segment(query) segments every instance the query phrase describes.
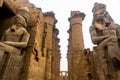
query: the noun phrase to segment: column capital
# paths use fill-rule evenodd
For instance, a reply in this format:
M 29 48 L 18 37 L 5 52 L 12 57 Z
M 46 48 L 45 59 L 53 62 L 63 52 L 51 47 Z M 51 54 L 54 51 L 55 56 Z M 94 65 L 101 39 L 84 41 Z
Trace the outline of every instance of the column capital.
M 48 16 L 53 18 L 54 20 L 54 24 L 58 23 L 57 22 L 57 18 L 56 20 L 55 15 L 53 11 L 49 11 L 51 12 L 46 12 L 42 14 L 46 17 Z
M 71 17 L 67 19 L 70 21 L 72 18 L 77 17 L 81 17 L 83 21 L 86 15 L 82 12 L 78 11 L 71 11 Z

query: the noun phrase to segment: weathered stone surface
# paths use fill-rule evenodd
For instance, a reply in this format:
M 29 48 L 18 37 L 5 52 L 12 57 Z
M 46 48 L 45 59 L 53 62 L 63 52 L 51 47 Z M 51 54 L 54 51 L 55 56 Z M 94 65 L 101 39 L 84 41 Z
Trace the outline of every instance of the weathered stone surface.
M 3 36 L 1 40 L 3 42 L 0 42 L 0 50 L 2 50 L 1 53 L 3 50 L 4 54 L 0 53 L 3 54 L 0 56 L 2 56 L 1 58 L 7 55 L 8 56 L 9 56 L 11 57 L 6 57 L 6 59 L 5 59 L 1 62 L 0 63 L 4 63 L 2 64 L 0 64 L 1 65 L 3 65 L 3 67 L 1 67 L 1 70 L 3 73 L 1 77 L 1 80 L 12 79 L 10 80 L 18 79 L 21 71 L 21 67 L 23 66 L 21 63 L 24 63 L 20 61 L 24 61 L 23 60 L 22 56 L 23 57 L 22 55 L 25 53 L 22 54 L 22 49 L 26 47 L 29 39 L 29 35 L 30 36 L 25 27 L 27 26 L 26 23 L 25 19 L 21 16 L 17 14 L 15 17 L 15 24 L 14 24 L 4 32 Z M 5 67 L 4 69 L 2 68 Z M 21 65 L 20 67 L 20 63 Z M 7 54 L 6 53 L 7 51 Z
M 68 32 L 69 34 L 69 41 L 68 39 L 69 43 L 68 50 L 68 55 L 67 53 L 68 57 L 68 80 L 89 80 L 88 72 L 91 76 L 91 74 L 89 69 L 89 65 L 88 62 L 90 62 L 89 60 L 89 56 L 86 55 L 89 55 L 90 51 L 86 51 L 85 53 L 84 48 L 84 42 L 82 32 L 82 20 L 84 20 L 85 14 L 78 11 L 72 11 L 71 13 L 71 17 L 69 18 L 70 24 L 70 28 Z
M 1 1 L 3 0 L 0 0 L 0 11 L 3 13 L 0 13 L 0 29 L 1 33 L 0 34 L 0 39 L 3 34 L 3 31 L 13 25 L 14 21 L 14 15 L 19 14 L 23 16 L 26 20 L 27 24 L 27 31 L 29 32 L 30 36 L 27 46 L 24 50 L 24 55 L 18 56 L 2 56 L 2 52 L 4 52 L 5 51 L 0 51 L 0 61 L 6 61 L 5 58 L 8 57 L 9 57 L 10 64 L 6 63 L 4 63 L 9 65 L 3 68 L 5 69 L 0 69 L 0 71 L 3 71 L 0 74 L 1 75 L 0 78 L 1 79 L 1 77 L 5 78 L 1 80 L 5 80 L 6 80 L 5 76 L 9 76 L 7 79 L 11 77 L 12 78 L 8 80 L 18 80 L 18 76 L 19 78 L 19 80 L 50 80 L 51 78 L 54 80 L 59 80 L 60 78 L 59 74 L 60 70 L 60 49 L 59 51 L 60 46 L 58 45 L 59 41 L 59 40 L 57 37 L 57 36 L 59 32 L 55 27 L 56 20 L 53 13 L 50 12 L 43 14 L 40 8 L 36 8 L 33 4 L 29 3 L 28 0 L 14 0 L 16 1 L 10 0 L 4 0 L 4 2 Z M 5 8 L 8 13 L 6 15 L 2 15 L 5 14 L 4 10 Z M 6 68 L 9 69 L 9 70 L 4 73 L 6 74 L 3 74 L 3 73 Z M 18 65 L 14 67 L 12 67 L 10 66 L 13 64 Z M 11 74 L 11 70 L 15 67 L 15 71 L 13 71 Z M 14 74 L 15 77 L 12 76 L 12 73 L 14 73 L 16 71 L 16 74 Z M 1 66 L 0 64 L 0 68 L 1 68 L 5 65 Z M 6 6 L 6 5 L 8 6 L 7 8 L 3 7 Z M 49 55 L 52 58 L 48 58 Z M 45 72 L 47 72 L 51 75 L 49 75 Z M 54 62 L 51 61 L 54 59 Z M 21 69 L 21 71 L 18 70 Z M 0 63 L 1 64 L 4 62 Z M 4 3 L 5 1 L 5 5 Z M 2 6 L 3 4 L 4 6 Z M 54 34 L 54 38 L 53 36 Z M 54 45 L 53 43 L 54 41 Z M 50 40 L 52 41 L 49 41 Z M 56 70 L 53 70 L 54 69 Z
M 17 13 L 18 14 L 24 17 L 27 24 L 24 23 L 24 19 L 22 23 L 27 26 L 26 28 L 28 33 L 30 34 L 30 37 L 27 45 L 21 55 L 12 55 L 14 54 L 8 55 L 4 50 L 0 50 L 0 78 L 1 80 L 5 80 L 9 78 L 11 78 L 10 80 L 22 80 L 64 80 L 62 79 L 69 80 L 119 80 L 120 78 L 120 55 L 119 51 L 120 43 L 120 26 L 114 22 L 114 21 L 109 14 L 106 9 L 106 5 L 105 5 L 101 3 L 95 3 L 95 4 L 92 10 L 93 14 L 93 19 L 92 24 L 90 28 L 90 32 L 92 41 L 95 44 L 97 44 L 97 46 L 93 48 L 93 51 L 84 48 L 84 43 L 82 29 L 82 21 L 84 20 L 85 14 L 81 12 L 77 11 L 72 11 L 71 13 L 71 17 L 69 18 L 70 24 L 70 29 L 68 30 L 69 36 L 68 43 L 69 41 L 68 48 L 67 58 L 68 60 L 68 72 L 64 72 L 67 74 L 60 76 L 60 47 L 59 43 L 60 39 L 57 37 L 59 33 L 59 30 L 55 28 L 57 27 L 55 25 L 57 21 L 53 12 L 50 12 L 42 13 L 42 10 L 39 8 L 37 8 L 27 0 L 0 0 L 0 32 L 0 37 L 1 39 L 4 32 L 2 31 L 4 31 L 14 24 L 14 17 Z M 11 38 L 12 39 L 13 35 Z
M 0 0 L 0 6 L 1 8 L 3 4 L 3 0 Z
M 90 26 L 90 31 L 92 42 L 95 44 L 97 44 L 97 47 L 95 51 L 94 49 L 94 65 L 97 71 L 98 72 L 94 72 L 98 75 L 94 76 L 96 78 L 94 79 L 105 80 L 119 80 L 120 78 L 119 79 L 120 70 L 119 72 L 120 68 L 119 66 L 120 60 L 120 50 L 118 42 L 119 44 L 119 35 L 120 31 L 119 33 L 120 26 L 118 24 L 114 23 L 113 19 L 111 17 L 107 11 L 106 9 L 106 5 L 104 4 L 99 3 L 95 3 L 93 9 L 92 8 L 93 16 L 93 20 L 91 28 Z
M 60 62 L 59 64 L 60 60 L 60 52 L 59 48 L 60 48 L 59 43 L 60 39 L 58 38 L 57 37 L 58 33 L 59 35 L 59 31 L 56 27 L 54 30 L 53 39 L 54 37 L 53 44 L 53 49 L 52 62 L 52 80 L 60 80 Z
M 46 35 L 46 40 L 45 47 L 47 51 L 46 52 L 46 59 L 47 57 L 46 62 L 45 76 L 45 80 L 52 80 L 56 79 L 55 76 L 58 77 L 55 75 L 58 75 L 54 73 L 56 72 L 55 69 L 56 68 L 58 67 L 55 65 L 57 63 L 53 60 L 57 60 L 54 58 L 58 56 L 55 56 L 55 54 L 59 54 L 58 51 L 56 52 L 55 50 L 59 49 L 57 48 L 60 48 L 55 45 L 59 43 L 56 42 L 57 33 L 55 32 L 53 32 L 55 27 L 55 25 L 57 21 L 55 18 L 55 14 L 52 12 L 48 12 L 44 13 L 44 19 L 45 17 L 44 21 L 46 29 L 47 34 Z M 58 47 L 55 49 L 53 48 Z M 60 70 L 59 68 L 58 72 Z

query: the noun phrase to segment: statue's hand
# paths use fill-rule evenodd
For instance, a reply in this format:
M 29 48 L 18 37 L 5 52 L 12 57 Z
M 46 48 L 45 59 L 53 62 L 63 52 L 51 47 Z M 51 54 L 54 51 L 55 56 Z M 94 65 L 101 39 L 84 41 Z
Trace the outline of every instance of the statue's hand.
M 9 41 L 2 41 L 2 43 L 6 43 L 5 44 Z
M 5 41 L 2 43 L 10 45 L 10 42 L 9 41 Z
M 25 48 L 27 45 L 27 43 L 25 42 L 14 42 L 6 41 L 2 43 L 12 46 L 21 48 Z
M 104 36 L 107 38 L 111 36 L 109 35 Z
M 105 35 L 104 37 L 103 35 L 103 40 L 109 38 L 111 36 L 109 35 Z

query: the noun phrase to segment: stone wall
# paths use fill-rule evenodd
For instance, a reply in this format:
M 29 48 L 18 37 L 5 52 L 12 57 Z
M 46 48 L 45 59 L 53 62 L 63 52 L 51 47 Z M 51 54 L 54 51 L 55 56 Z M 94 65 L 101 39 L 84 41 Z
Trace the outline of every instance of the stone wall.
M 4 2 L 1 0 L 0 0 L 0 4 L 3 4 L 3 6 L 1 5 L 0 9 L 3 13 L 0 14 L 0 32 L 1 30 L 0 37 L 1 37 L 3 33 L 3 31 L 10 27 L 12 24 L 13 26 L 14 19 L 13 17 L 17 14 L 19 14 L 25 17 L 27 21 L 27 31 L 29 32 L 30 36 L 30 38 L 27 47 L 23 50 L 25 51 L 24 62 L 21 73 L 19 76 L 19 79 L 22 80 L 49 80 L 52 78 L 53 78 L 52 80 L 59 80 L 60 64 L 60 52 L 59 47 L 60 49 L 59 42 L 59 38 L 57 38 L 57 36 L 59 32 L 55 27 L 56 20 L 53 12 L 51 16 L 51 12 L 43 13 L 41 9 L 39 8 L 37 8 L 27 0 L 14 0 L 16 1 L 10 0 L 4 0 Z M 29 11 L 28 15 L 24 14 L 22 13 L 24 12 L 19 12 L 18 9 L 25 7 L 23 8 L 27 7 L 29 10 Z M 6 15 L 7 14 L 3 15 L 5 13 L 7 13 L 3 11 L 6 10 L 8 13 L 7 17 Z M 3 74 L 1 73 L 1 75 L 5 75 Z M 53 60 L 54 62 L 51 61 Z M 53 36 L 54 34 L 54 38 Z M 54 45 L 53 43 L 54 41 Z
M 57 80 L 55 79 L 59 80 L 60 65 L 60 57 L 59 46 L 58 42 L 59 44 L 59 38 L 57 38 L 57 36 L 59 33 L 58 29 L 55 28 L 55 25 L 57 21 L 55 18 L 55 14 L 52 12 L 48 12 L 44 13 L 44 15 L 45 19 L 44 19 L 46 30 L 45 28 L 46 34 L 45 44 L 46 54 L 46 59 L 47 57 L 46 61 L 45 76 L 45 80 Z

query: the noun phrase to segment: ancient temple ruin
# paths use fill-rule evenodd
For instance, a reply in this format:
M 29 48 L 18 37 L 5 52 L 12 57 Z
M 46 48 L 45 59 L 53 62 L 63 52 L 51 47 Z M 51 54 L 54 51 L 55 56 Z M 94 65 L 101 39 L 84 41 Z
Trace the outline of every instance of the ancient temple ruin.
M 85 49 L 84 46 L 84 42 L 82 32 L 82 22 L 84 19 L 85 15 L 83 12 L 77 11 L 71 11 L 71 16 L 69 19 L 70 25 L 70 29 L 68 30 L 69 36 L 68 43 L 69 41 L 68 50 L 68 80 L 119 80 L 120 78 L 120 50 L 120 46 L 119 42 L 120 38 L 119 39 L 120 33 L 120 25 L 115 23 L 114 21 L 106 9 L 106 5 L 101 3 L 97 3 L 96 1 L 92 10 L 93 14 L 93 19 L 92 24 L 89 29 L 90 31 L 91 39 L 94 45 L 95 44 L 98 46 L 93 47 L 93 51 L 90 51 L 89 47 L 88 49 Z
M 52 12 L 50 12 L 42 13 L 42 10 L 40 8 L 36 8 L 31 2 L 30 4 L 28 0 L 0 0 L 0 33 L 1 31 L 0 36 L 1 39 L 4 33 L 6 34 L 4 35 L 9 37 L 5 37 L 4 40 L 5 42 L 2 41 L 0 44 L 0 69 L 0 80 L 59 80 L 60 76 L 59 77 L 60 69 L 60 51 L 59 49 L 60 47 L 59 43 L 60 39 L 56 36 L 59 34 L 59 30 L 56 27 L 57 19 L 56 21 L 55 14 Z M 2 49 L 3 43 L 5 43 L 7 48 L 3 48 L 3 51 Z M 15 37 L 20 37 L 20 41 L 16 41 L 17 38 Z M 19 50 L 20 49 L 22 51 L 15 51 L 15 49 Z M 22 46 L 23 43 L 26 43 L 25 46 Z M 15 16 L 19 14 L 19 18 Z M 9 51 L 9 46 L 12 47 Z M 8 31 L 9 31 L 12 33 L 8 33 Z M 13 50 L 15 52 L 10 52 Z M 5 30 L 10 29 L 7 31 L 5 31 Z M 20 28 L 18 27 L 19 25 L 20 27 Z M 24 41 L 28 40 L 27 41 L 27 42 Z M 7 50 L 8 48 L 9 52 Z M 24 36 L 25 34 L 25 38 Z M 28 35 L 28 39 L 27 37 Z M 22 39 L 23 37 L 23 41 Z
M 106 9 L 106 5 L 101 3 L 95 3 L 93 9 L 92 8 L 93 16 L 93 20 L 91 25 L 90 26 L 90 32 L 92 43 L 97 45 L 93 47 L 93 51 L 89 51 L 91 50 L 89 48 L 85 49 L 82 28 L 82 23 L 84 20 L 86 16 L 84 12 L 78 11 L 71 11 L 70 16 L 68 20 L 70 24 L 69 30 L 67 31 L 69 35 L 68 43 L 67 61 L 68 59 L 68 71 L 60 71 L 60 58 L 61 60 L 60 45 L 59 46 L 60 39 L 58 38 L 59 32 L 59 31 L 56 27 L 57 20 L 55 16 L 55 13 L 51 11 L 43 13 L 41 8 L 38 8 L 27 0 L 0 0 L 0 40 L 1 38 L 0 45 L 0 80 L 120 80 L 120 28 L 119 24 L 116 24 Z
M 70 26 L 69 31 L 68 29 L 69 36 L 69 40 L 68 38 L 69 43 L 68 48 L 68 55 L 67 53 L 68 59 L 68 80 L 92 80 L 91 65 L 90 66 L 91 62 L 91 58 L 90 60 L 92 52 L 88 49 L 85 49 L 84 47 L 84 43 L 82 29 L 82 21 L 84 20 L 85 16 L 86 15 L 82 12 L 78 11 L 71 11 L 71 17 L 69 18 Z
M 90 32 L 92 41 L 94 44 L 97 44 L 97 47 L 94 48 L 94 64 L 95 64 L 94 68 L 95 68 L 97 72 L 94 72 L 98 75 L 95 76 L 95 79 L 106 80 L 119 80 L 120 78 L 120 66 L 119 68 L 120 64 L 120 46 L 119 42 L 120 38 L 119 39 L 120 33 L 120 25 L 114 22 L 114 21 L 107 11 L 106 9 L 106 5 L 101 3 L 95 3 L 93 9 L 92 8 L 93 15 L 93 19 L 92 24 L 90 28 Z

